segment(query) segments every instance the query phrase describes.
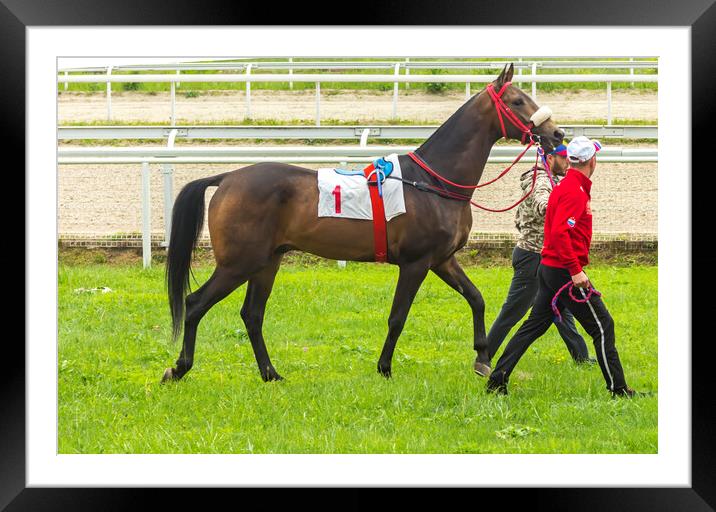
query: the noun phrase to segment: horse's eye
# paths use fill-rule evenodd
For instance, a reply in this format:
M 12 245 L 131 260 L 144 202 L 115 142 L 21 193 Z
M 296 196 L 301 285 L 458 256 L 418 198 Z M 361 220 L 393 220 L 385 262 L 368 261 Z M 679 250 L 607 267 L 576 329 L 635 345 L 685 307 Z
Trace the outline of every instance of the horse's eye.
M 523 99 L 519 98 L 513 101 L 513 105 L 517 106 L 524 105 L 524 103 Z

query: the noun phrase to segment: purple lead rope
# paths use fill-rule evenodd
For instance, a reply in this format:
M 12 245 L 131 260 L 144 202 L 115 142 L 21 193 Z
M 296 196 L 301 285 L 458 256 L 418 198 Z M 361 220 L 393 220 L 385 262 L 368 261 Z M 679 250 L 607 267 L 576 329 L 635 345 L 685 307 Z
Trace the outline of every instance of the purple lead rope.
M 574 296 L 573 291 L 574 283 L 570 281 L 564 284 L 557 292 L 552 299 L 551 304 L 552 309 L 555 314 L 555 320 L 561 323 L 562 322 L 562 318 L 558 308 L 557 308 L 556 304 L 560 295 L 564 290 L 566 288 L 568 288 L 568 292 L 571 299 L 579 303 L 585 303 L 594 295 L 601 297 L 602 294 L 590 285 L 586 296 L 584 299 L 580 299 Z
M 553 189 L 555 186 L 555 182 L 553 178 L 553 175 L 550 168 L 543 150 L 541 146 L 537 145 L 537 150 L 538 154 L 542 161 L 546 170 Z

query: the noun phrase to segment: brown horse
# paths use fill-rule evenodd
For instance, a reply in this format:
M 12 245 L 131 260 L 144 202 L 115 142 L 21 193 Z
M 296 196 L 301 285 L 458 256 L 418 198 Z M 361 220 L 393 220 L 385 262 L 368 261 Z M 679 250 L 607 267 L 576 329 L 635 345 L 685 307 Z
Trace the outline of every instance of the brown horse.
M 291 250 L 299 250 L 330 259 L 368 262 L 375 259 L 372 221 L 317 216 L 318 190 L 315 170 L 277 163 L 262 163 L 187 184 L 177 197 L 173 211 L 171 236 L 167 257 L 166 277 L 175 340 L 184 327 L 183 346 L 175 367 L 166 369 L 162 381 L 182 378 L 192 368 L 198 323 L 209 309 L 248 280 L 248 287 L 241 312 L 262 378 L 266 381 L 282 379 L 270 361 L 262 332 L 265 309 L 283 254 Z M 388 322 L 388 332 L 378 364 L 378 372 L 390 378 L 393 352 L 414 298 L 426 275 L 431 270 L 466 299 L 473 312 L 475 371 L 482 375 L 489 373 L 489 361 L 484 321 L 484 302 L 480 292 L 465 274 L 453 255 L 466 244 L 473 223 L 469 202 L 449 199 L 408 186 L 404 188 L 406 212 L 388 222 L 388 262 L 399 266 L 399 278 Z M 445 178 L 464 185 L 478 185 L 492 145 L 506 133 L 506 137 L 521 140 L 523 133 L 507 121 L 502 128 L 496 108 L 485 89 L 470 99 L 414 152 Z M 219 186 L 210 202 L 208 223 L 216 264 L 213 274 L 199 289 L 187 295 L 192 253 L 203 226 L 205 189 L 211 186 Z M 501 99 L 525 126 L 539 107 L 517 87 L 507 85 Z M 564 133 L 548 119 L 533 130 L 544 148 L 549 149 L 561 142 Z M 410 181 L 436 182 L 408 156 L 402 154 L 399 159 L 403 177 Z M 492 84 L 496 91 L 512 79 L 513 66 L 509 64 Z

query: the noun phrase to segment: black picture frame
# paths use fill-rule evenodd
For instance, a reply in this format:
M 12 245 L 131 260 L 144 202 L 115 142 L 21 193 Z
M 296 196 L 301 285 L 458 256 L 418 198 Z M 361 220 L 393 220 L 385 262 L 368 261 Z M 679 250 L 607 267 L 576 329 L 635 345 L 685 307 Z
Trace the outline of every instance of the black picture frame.
M 538 4 L 522 0 L 496 1 L 408 2 L 385 1 L 377 5 L 363 5 L 331 20 L 316 19 L 316 12 L 336 13 L 336 3 L 325 5 L 312 1 L 310 10 L 303 4 L 262 5 L 249 2 L 126 0 L 118 3 L 83 0 L 0 0 L 0 66 L 12 80 L 0 80 L 0 111 L 5 145 L 15 148 L 25 147 L 25 84 L 26 26 L 102 25 L 214 25 L 291 24 L 301 21 L 307 24 L 340 24 L 339 17 L 353 25 L 393 25 L 668 26 L 691 27 L 692 169 L 710 167 L 705 157 L 716 109 L 713 81 L 716 76 L 716 60 L 712 55 L 716 42 L 716 7 L 713 0 L 670 2 L 665 0 L 601 1 L 561 1 Z M 692 287 L 692 314 L 691 325 L 684 325 L 684 339 L 668 341 L 686 346 L 692 334 L 692 486 L 688 488 L 585 488 L 477 489 L 451 494 L 451 505 L 457 498 L 477 507 L 498 503 L 501 510 L 514 508 L 524 500 L 534 510 L 716 510 L 716 444 L 714 440 L 714 412 L 709 354 L 714 337 L 705 326 L 700 337 L 697 329 L 716 309 L 710 274 L 716 259 L 706 247 L 691 245 L 692 269 L 705 277 Z M 122 510 L 149 504 L 152 497 L 158 497 L 172 510 L 186 504 L 187 490 L 44 488 L 26 488 L 25 439 L 25 350 L 15 336 L 4 336 L 0 380 L 0 510 Z M 302 504 L 336 506 L 342 508 L 388 507 L 424 499 L 422 490 L 376 499 L 368 489 L 350 489 L 337 503 L 323 493 L 321 498 L 295 489 L 289 501 L 292 507 Z M 675 178 L 692 180 L 692 241 L 709 237 L 709 203 L 714 181 L 705 174 L 705 186 L 695 186 L 696 176 L 685 159 L 684 168 L 668 170 Z M 212 502 L 220 502 L 230 490 L 212 491 Z M 236 489 L 248 502 L 258 493 Z M 270 505 L 279 506 L 277 493 L 270 492 Z M 6 265 L 18 266 L 16 254 Z M 24 169 L 24 153 L 16 152 Z M 28 194 L 22 178 L 18 186 Z M 24 276 L 33 269 L 24 268 Z

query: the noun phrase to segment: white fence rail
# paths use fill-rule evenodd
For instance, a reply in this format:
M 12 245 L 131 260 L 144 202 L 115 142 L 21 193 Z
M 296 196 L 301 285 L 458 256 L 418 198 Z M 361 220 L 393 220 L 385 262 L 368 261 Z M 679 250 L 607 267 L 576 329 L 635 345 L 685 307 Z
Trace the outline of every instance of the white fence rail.
M 176 123 L 175 91 L 177 83 L 197 83 L 246 82 L 246 117 L 251 118 L 250 84 L 256 82 L 284 82 L 289 83 L 302 82 L 315 83 L 316 125 L 320 127 L 320 82 L 345 83 L 394 83 L 392 115 L 397 118 L 398 83 L 466 83 L 466 98 L 470 96 L 470 83 L 490 83 L 497 77 L 493 75 L 465 74 L 427 75 L 401 75 L 397 63 L 392 74 L 292 74 L 261 74 L 252 72 L 253 64 L 248 64 L 244 74 L 231 73 L 221 74 L 135 74 L 118 75 L 112 73 L 113 67 L 108 68 L 106 74 L 92 74 L 70 75 L 65 73 L 56 75 L 58 83 L 107 83 L 107 119 L 112 120 L 111 103 L 111 83 L 171 83 L 171 125 Z M 658 82 L 658 74 L 546 74 L 538 75 L 535 62 L 531 67 L 532 73 L 516 75 L 515 81 L 532 83 L 532 98 L 537 101 L 537 83 L 570 83 L 601 82 L 606 83 L 607 124 L 612 124 L 611 86 L 612 82 L 639 82 L 654 83 Z
M 625 58 L 618 60 L 587 61 L 581 60 L 567 61 L 527 58 L 513 58 L 501 61 L 423 61 L 407 58 L 388 59 L 381 61 L 294 61 L 289 57 L 287 62 L 276 61 L 272 62 L 249 60 L 241 62 L 205 62 L 123 65 L 115 65 L 114 69 L 119 72 L 138 71 L 204 71 L 241 70 L 250 65 L 255 69 L 286 69 L 290 70 L 309 69 L 374 69 L 393 68 L 397 63 L 404 69 L 500 69 L 508 62 L 514 63 L 515 69 L 531 69 L 535 64 L 538 68 L 551 69 L 658 69 L 658 60 L 634 60 L 634 58 Z M 94 66 L 90 67 L 60 67 L 60 72 L 93 72 L 104 71 L 107 67 Z
M 240 126 L 62 126 L 58 128 L 58 140 L 66 141 L 73 140 L 150 139 L 165 139 L 173 132 L 177 138 L 192 139 L 359 139 L 368 129 L 367 136 L 376 139 L 427 139 L 439 126 L 408 126 L 404 125 L 388 126 Z M 649 125 L 560 125 L 568 139 L 580 135 L 601 139 L 615 138 L 626 139 L 658 139 L 658 126 Z
M 177 148 L 155 147 L 84 147 L 80 148 L 63 147 L 58 150 L 58 164 L 130 164 L 147 162 L 154 163 L 248 163 L 271 162 L 316 163 L 367 163 L 378 157 L 393 153 L 403 154 L 415 149 L 415 146 L 382 146 L 324 146 L 320 147 L 302 146 L 212 147 L 187 147 Z M 600 162 L 657 162 L 658 148 L 638 148 L 604 147 L 599 154 Z M 489 163 L 511 162 L 523 149 L 518 146 L 497 146 L 492 148 L 488 159 Z M 524 158 L 535 157 L 535 151 L 532 147 Z

